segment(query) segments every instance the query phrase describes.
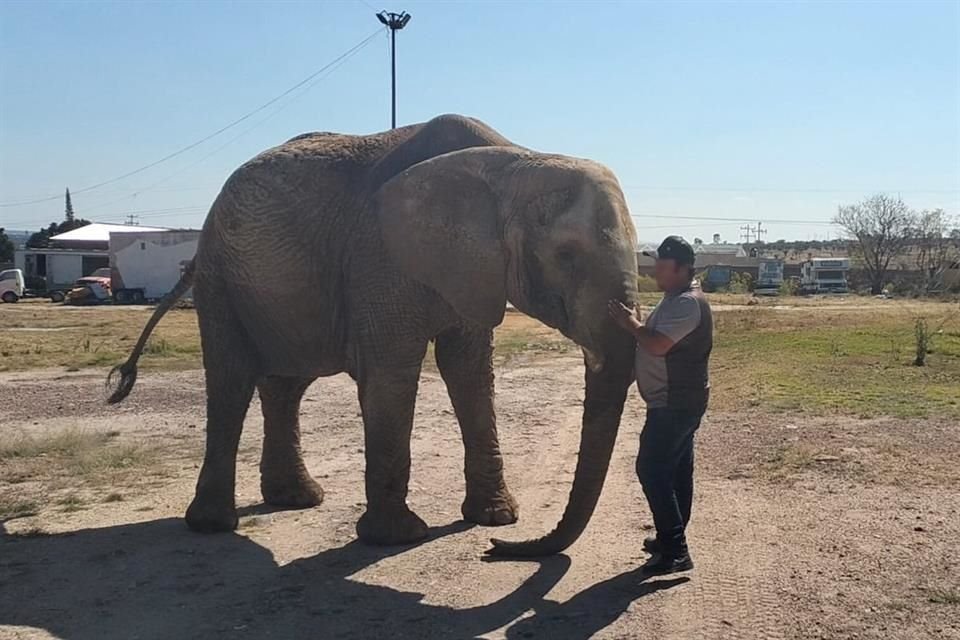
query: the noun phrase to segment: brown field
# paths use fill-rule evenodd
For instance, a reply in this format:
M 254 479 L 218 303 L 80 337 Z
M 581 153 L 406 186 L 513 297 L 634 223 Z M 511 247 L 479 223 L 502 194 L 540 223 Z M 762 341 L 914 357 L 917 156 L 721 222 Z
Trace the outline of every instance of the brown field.
M 150 310 L 114 307 L 72 309 L 46 303 L 0 305 L 0 634 L 0 638 L 707 638 L 960 638 L 960 467 L 960 314 L 956 305 L 860 299 L 767 300 L 749 307 L 745 296 L 718 296 L 713 403 L 698 437 L 697 495 L 690 535 L 696 570 L 684 576 L 640 582 L 637 569 L 645 557 L 639 546 L 650 520 L 632 469 L 644 407 L 632 393 L 600 506 L 584 536 L 563 555 L 537 562 L 484 562 L 488 537 L 524 538 L 552 528 L 566 502 L 578 448 L 582 371 L 576 347 L 535 321 L 512 312 L 497 333 L 498 415 L 508 483 L 521 504 L 521 522 L 495 531 L 458 522 L 463 490 L 460 436 L 442 384 L 428 358 L 422 378 L 414 432 L 410 505 L 434 528 L 430 539 L 414 547 L 371 549 L 355 541 L 354 524 L 363 508 L 363 440 L 354 384 L 344 375 L 316 382 L 302 405 L 302 428 L 308 466 L 327 492 L 323 506 L 303 511 L 272 511 L 261 504 L 258 487 L 261 417 L 256 399 L 248 416 L 238 464 L 237 500 L 243 517 L 237 533 L 203 537 L 188 531 L 180 518 L 192 492 L 203 450 L 203 386 L 195 314 L 188 309 L 169 313 L 153 337 L 137 387 L 127 402 L 112 408 L 103 403 L 104 371 L 126 355 Z M 912 367 L 915 321 L 922 316 L 936 329 L 926 367 Z

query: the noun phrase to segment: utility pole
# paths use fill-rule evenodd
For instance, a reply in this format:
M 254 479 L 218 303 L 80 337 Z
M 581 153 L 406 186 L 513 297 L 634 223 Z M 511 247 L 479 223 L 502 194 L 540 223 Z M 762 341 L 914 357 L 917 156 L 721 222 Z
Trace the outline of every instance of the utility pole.
M 376 14 L 379 21 L 390 29 L 391 35 L 391 128 L 396 129 L 396 32 L 404 28 L 411 18 L 411 15 L 406 12 L 396 13 L 382 11 Z
M 754 230 L 748 223 L 747 225 L 741 226 L 740 229 L 743 233 L 741 233 L 741 238 L 746 244 L 750 244 L 752 241 Z
M 767 234 L 767 230 L 762 228 L 762 222 L 758 221 L 756 225 L 755 231 L 757 240 L 757 242 L 762 242 L 762 236 L 765 236 Z
M 128 214 L 127 220 L 124 225 L 131 226 L 136 226 L 140 223 L 136 221 L 139 217 L 139 216 L 132 214 Z

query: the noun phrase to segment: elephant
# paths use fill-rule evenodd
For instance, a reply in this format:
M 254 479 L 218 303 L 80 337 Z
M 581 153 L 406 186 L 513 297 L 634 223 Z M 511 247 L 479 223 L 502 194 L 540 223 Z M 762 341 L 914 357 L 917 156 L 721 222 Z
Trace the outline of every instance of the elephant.
M 583 349 L 585 394 L 579 457 L 568 504 L 555 530 L 538 539 L 519 542 L 493 541 L 492 553 L 515 556 L 550 555 L 569 547 L 585 529 L 600 496 L 633 370 L 634 342 L 609 319 L 605 303 L 612 298 L 633 305 L 637 294 L 636 237 L 625 200 L 614 173 L 597 162 L 534 151 L 515 144 L 478 119 L 447 114 L 422 123 L 364 136 L 322 132 L 300 135 L 247 161 L 228 178 L 205 219 L 194 261 L 151 316 L 128 360 L 110 373 L 111 404 L 126 398 L 136 380 L 138 359 L 153 328 L 177 298 L 192 287 L 200 332 L 207 398 L 205 454 L 194 497 L 185 514 L 189 528 L 202 532 L 230 531 L 238 525 L 234 493 L 238 441 L 253 392 L 259 390 L 264 421 L 260 487 L 266 504 L 302 509 L 320 504 L 324 493 L 303 464 L 298 419 L 300 400 L 315 379 L 345 372 L 356 381 L 364 431 L 366 508 L 356 525 L 357 536 L 367 544 L 408 544 L 427 536 L 427 524 L 407 507 L 411 432 L 421 367 L 430 342 L 462 433 L 466 490 L 461 510 L 465 521 L 492 526 L 514 523 L 520 511 L 505 482 L 494 409 L 493 329 L 503 321 L 507 303 L 563 333 Z

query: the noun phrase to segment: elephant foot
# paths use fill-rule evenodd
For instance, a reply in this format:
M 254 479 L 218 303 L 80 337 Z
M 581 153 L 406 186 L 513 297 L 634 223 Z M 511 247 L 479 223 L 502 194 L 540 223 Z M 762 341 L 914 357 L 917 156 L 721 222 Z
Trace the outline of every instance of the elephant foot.
M 209 499 L 201 500 L 198 495 L 191 503 L 186 512 L 185 519 L 189 528 L 195 532 L 208 533 L 229 532 L 235 530 L 238 525 L 238 518 L 235 507 L 232 503 L 215 502 Z
M 481 497 L 468 494 L 461 507 L 462 514 L 465 520 L 484 526 L 500 526 L 515 523 L 519 518 L 519 506 L 506 487 L 503 487 L 491 497 Z
M 422 519 L 403 505 L 402 508 L 372 511 L 369 507 L 357 522 L 356 529 L 359 539 L 367 544 L 382 546 L 410 544 L 426 538 L 428 533 L 428 527 Z
M 265 503 L 276 506 L 297 509 L 301 509 L 313 507 L 320 505 L 324 498 L 324 492 L 320 485 L 306 473 L 290 479 L 276 480 L 261 479 L 261 493 Z

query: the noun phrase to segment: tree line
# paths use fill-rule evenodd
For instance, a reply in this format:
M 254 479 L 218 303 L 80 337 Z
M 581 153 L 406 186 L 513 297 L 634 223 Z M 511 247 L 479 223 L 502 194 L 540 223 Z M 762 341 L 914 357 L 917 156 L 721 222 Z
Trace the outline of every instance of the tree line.
M 839 207 L 833 222 L 842 228 L 850 239 L 851 256 L 864 270 L 873 294 L 881 293 L 887 281 L 888 273 L 893 266 L 913 266 L 920 275 L 922 290 L 927 293 L 938 286 L 945 270 L 954 266 L 960 259 L 960 231 L 955 220 L 942 209 L 914 210 L 900 199 L 884 194 L 875 194 L 858 203 Z

